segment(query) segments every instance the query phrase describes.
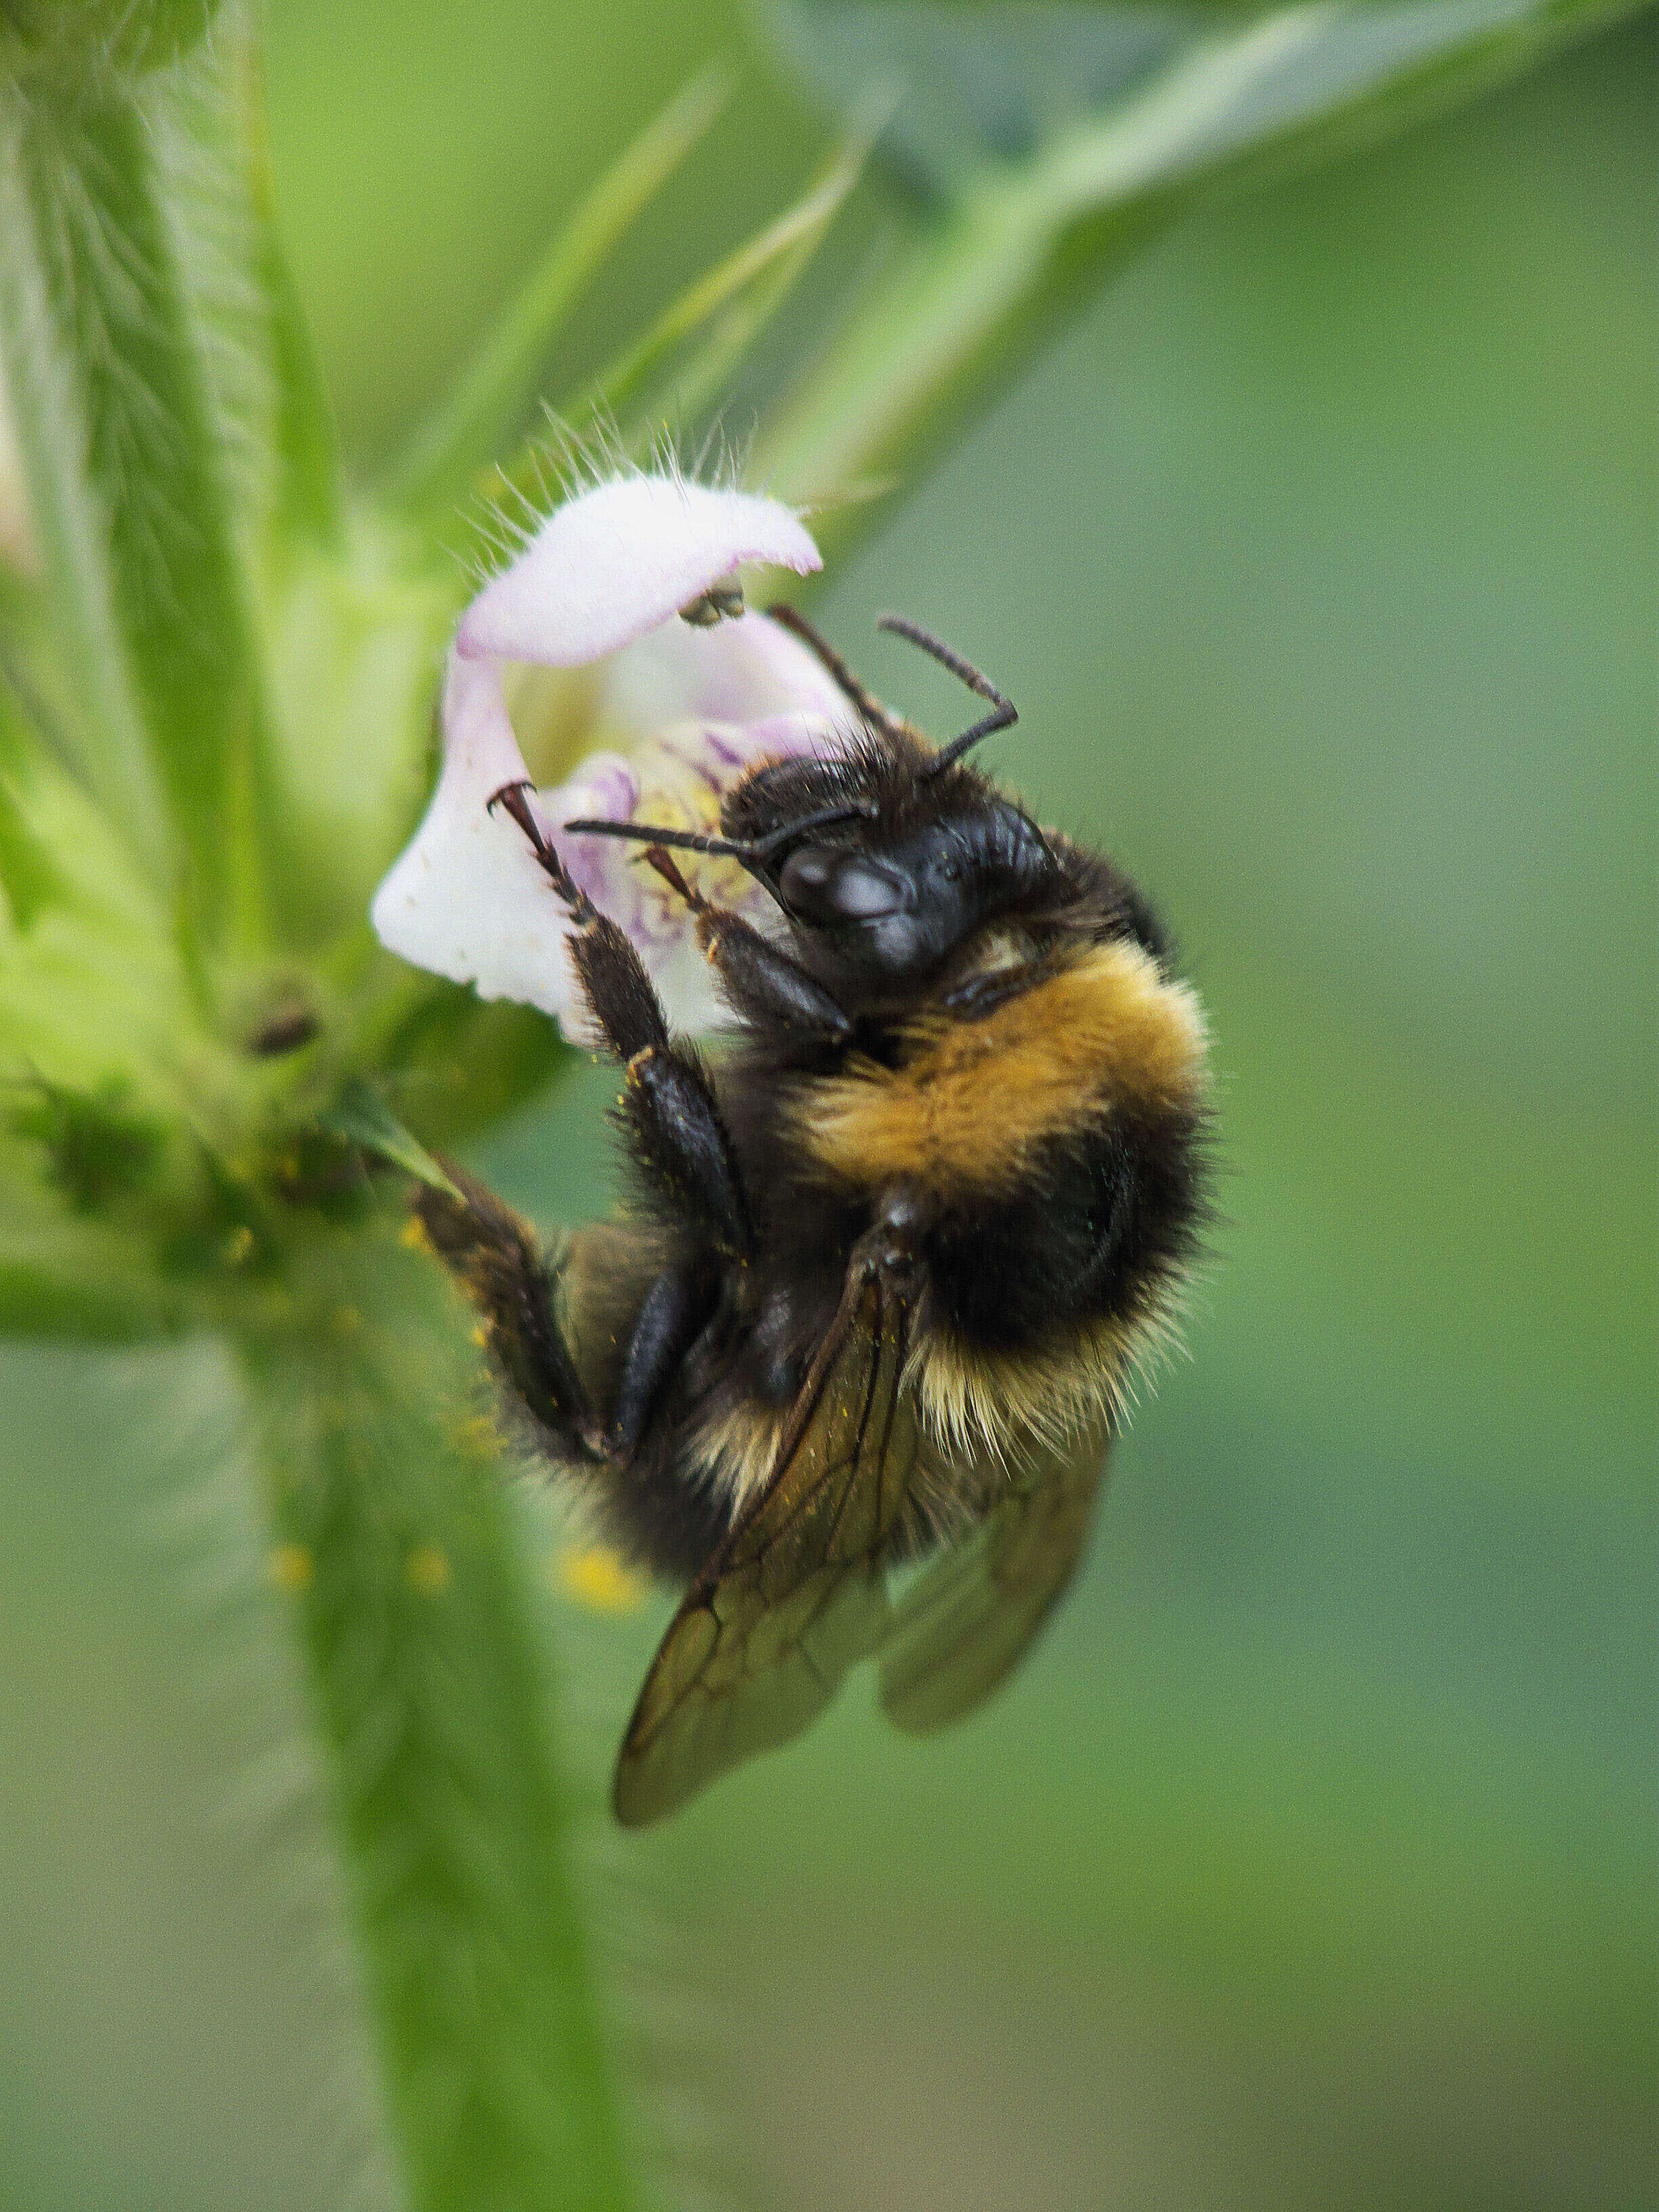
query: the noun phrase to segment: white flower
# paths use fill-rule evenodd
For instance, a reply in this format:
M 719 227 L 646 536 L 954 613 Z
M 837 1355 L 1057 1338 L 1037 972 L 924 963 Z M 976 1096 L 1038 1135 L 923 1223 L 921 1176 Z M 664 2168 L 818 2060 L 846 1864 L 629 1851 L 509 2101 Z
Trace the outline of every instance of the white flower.
M 677 1027 L 704 1030 L 724 1013 L 683 907 L 624 840 L 564 833 L 570 818 L 637 820 L 666 827 L 715 830 L 724 793 L 757 760 L 830 749 L 849 720 L 846 701 L 816 659 L 793 635 L 757 612 L 696 627 L 679 615 L 749 562 L 810 572 L 823 565 L 810 535 L 791 511 L 764 498 L 641 474 L 598 485 L 557 508 L 509 568 L 486 586 L 463 616 L 448 661 L 442 709 L 444 753 L 441 778 L 423 823 L 376 893 L 371 919 L 383 943 L 416 965 L 476 987 L 482 996 L 530 1002 L 586 1037 L 564 909 L 517 824 L 488 802 L 503 787 L 529 781 L 507 709 L 504 676 L 511 661 L 592 671 L 591 734 L 611 744 L 591 753 L 562 786 L 533 793 L 532 811 L 578 885 L 637 945 Z M 764 896 L 733 862 L 702 861 L 696 887 L 721 903 L 752 906 Z

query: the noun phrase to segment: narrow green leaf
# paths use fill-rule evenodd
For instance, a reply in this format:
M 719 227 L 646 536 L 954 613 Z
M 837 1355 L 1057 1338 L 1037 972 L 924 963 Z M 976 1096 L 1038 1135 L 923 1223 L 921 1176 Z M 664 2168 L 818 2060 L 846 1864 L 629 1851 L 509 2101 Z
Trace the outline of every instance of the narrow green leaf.
M 1216 11 L 1158 4 L 1133 7 L 1080 0 L 1064 4 L 990 9 L 948 4 L 860 5 L 848 0 L 776 0 L 763 17 L 781 55 L 822 101 L 839 113 L 873 82 L 890 88 L 890 109 L 880 136 L 881 152 L 926 196 L 949 198 L 966 179 L 988 165 L 1021 162 L 1074 125 L 1103 114 L 1172 62 L 1206 27 L 1216 28 Z
M 140 870 L 131 847 L 12 696 L 10 685 L 0 681 L 0 787 L 4 792 L 4 901 L 0 902 L 0 1090 L 22 1078 L 94 1092 L 110 1080 L 132 1078 L 164 1121 L 179 1119 L 184 1066 L 202 1082 L 218 1046 L 201 1030 L 165 902 Z
M 53 902 L 61 890 L 61 878 L 52 854 L 32 831 L 3 766 L 0 766 L 0 890 L 12 928 L 26 934 L 41 911 Z
M 920 191 L 911 240 L 841 333 L 763 427 L 754 465 L 783 494 L 826 503 L 817 528 L 827 544 L 869 522 L 871 508 L 836 507 L 841 488 L 872 477 L 896 481 L 1025 360 L 1065 313 L 1150 234 L 1203 197 L 1331 156 L 1528 67 L 1564 41 L 1633 11 L 1641 0 L 1314 0 L 1273 9 L 1096 5 L 1036 10 L 903 8 L 799 0 L 773 10 L 785 50 L 828 96 L 842 104 L 876 77 L 902 88 L 884 141 Z
M 381 1003 L 387 1022 L 365 1033 L 374 1062 L 386 1073 L 406 1119 L 418 1123 L 424 1143 L 447 1151 L 457 1149 L 538 1097 L 576 1063 L 577 1054 L 560 1036 L 557 1025 L 534 1008 L 480 1000 L 471 987 L 423 976 L 392 990 Z
M 324 1131 L 371 1152 L 424 1183 L 459 1199 L 460 1194 L 439 1164 L 391 1112 L 380 1095 L 369 1084 L 360 1079 L 348 1084 L 336 1106 L 319 1117 L 319 1127 Z
M 732 380 L 757 339 L 778 314 L 818 252 L 826 233 L 861 174 L 873 141 L 873 129 L 860 126 L 833 151 L 801 206 L 779 220 L 786 242 L 708 323 L 702 341 L 672 362 L 659 386 L 635 390 L 631 419 L 616 416 L 623 441 L 630 451 L 644 444 L 664 420 L 692 424 L 730 391 Z M 606 401 L 620 406 L 623 396 L 606 393 Z
M 576 209 L 434 416 L 422 426 L 388 475 L 386 494 L 410 513 L 452 507 L 517 428 L 536 392 L 554 332 L 602 263 L 713 123 L 728 94 L 726 74 L 713 69 L 695 78 L 629 147 Z
M 306 536 L 330 544 L 340 535 L 343 506 L 339 455 L 332 406 L 322 380 L 303 309 L 262 198 L 260 239 L 255 266 L 265 296 L 277 405 L 273 430 L 274 451 L 282 466 L 272 521 L 294 539 Z
M 25 796 L 38 756 L 37 742 L 3 670 L 0 667 L 0 942 L 3 942 L 6 921 L 19 933 L 27 933 L 41 911 L 61 896 L 64 878 L 54 855 L 29 818 Z
M 635 2203 L 570 1866 L 572 1812 L 556 1760 L 550 1699 L 498 1456 L 476 1409 L 465 1321 L 430 1259 L 399 1246 L 390 1222 L 383 1237 L 310 1246 L 292 1258 L 283 1311 L 240 1330 L 238 1340 L 266 1475 L 275 1579 L 289 1590 L 326 1762 L 365 1996 L 381 2055 L 383 2092 L 409 2203 L 424 2212 L 618 2212 Z
M 260 45 L 255 21 L 239 6 L 215 39 L 217 70 L 225 86 L 218 108 L 228 124 L 226 186 L 241 198 L 232 270 L 244 304 L 252 301 L 254 326 L 247 341 L 269 384 L 268 417 L 252 427 L 253 442 L 268 447 L 270 479 L 269 524 L 277 544 L 307 538 L 330 545 L 337 542 L 343 520 L 343 488 L 333 410 L 314 353 L 308 325 L 280 243 L 275 209 Z
M 92 1230 L 66 1238 L 60 1228 L 53 1232 L 52 1257 L 14 1258 L 6 1248 L 12 1239 L 0 1233 L 0 1334 L 27 1340 L 136 1345 L 180 1334 L 187 1324 L 184 1302 L 159 1282 L 132 1269 L 131 1240 Z
M 578 452 L 591 436 L 606 450 L 641 462 L 653 453 L 666 419 L 685 423 L 720 388 L 796 283 L 861 173 L 872 135 L 861 126 L 848 135 L 803 198 L 680 293 L 648 331 L 556 414 L 561 434 Z M 532 440 L 496 473 L 496 500 L 532 513 L 545 501 L 546 440 Z
M 0 334 L 33 520 L 40 538 L 83 768 L 197 933 L 222 939 L 232 922 L 233 894 L 257 896 L 248 834 L 262 744 L 260 689 L 233 543 L 232 520 L 171 230 L 157 185 L 155 117 L 120 88 L 75 94 L 0 86 Z M 251 926 L 245 903 L 234 920 Z
M 857 179 L 868 144 L 867 133 L 861 132 L 844 144 L 803 198 L 685 289 L 640 339 L 600 373 L 573 411 L 578 419 L 617 422 L 690 338 L 750 290 L 783 267 L 793 272 L 815 249 Z

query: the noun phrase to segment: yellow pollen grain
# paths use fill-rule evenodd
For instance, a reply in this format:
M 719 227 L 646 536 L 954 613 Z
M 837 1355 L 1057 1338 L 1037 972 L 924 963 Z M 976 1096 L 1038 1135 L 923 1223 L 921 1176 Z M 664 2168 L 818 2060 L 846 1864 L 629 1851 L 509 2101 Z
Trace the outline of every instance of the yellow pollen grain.
M 644 1601 L 647 1589 L 641 1578 L 628 1568 L 615 1551 L 599 1546 L 570 1546 L 556 1553 L 551 1564 L 554 1584 L 561 1593 L 595 1612 L 619 1616 L 636 1610 Z
M 288 1542 L 273 1547 L 265 1562 L 267 1577 L 275 1588 L 295 1595 L 308 1587 L 314 1576 L 314 1560 L 309 1548 L 298 1543 Z
M 433 1248 L 424 1225 L 417 1215 L 410 1213 L 405 1221 L 399 1233 L 399 1242 L 406 1248 L 413 1250 L 430 1252 Z
M 226 1265 L 235 1267 L 244 1265 L 252 1255 L 256 1243 L 253 1232 L 246 1224 L 240 1224 L 227 1238 L 223 1249 L 223 1255 Z
M 409 1553 L 404 1565 L 404 1577 L 410 1587 L 422 1595 L 431 1597 L 441 1595 L 448 1588 L 452 1578 L 451 1562 L 446 1552 L 435 1543 L 428 1542 L 416 1547 Z
M 478 1413 L 454 1422 L 448 1430 L 448 1440 L 454 1449 L 466 1456 L 493 1459 L 500 1451 L 501 1441 L 500 1433 L 490 1416 Z
M 474 1324 L 470 1332 L 471 1341 L 478 1349 L 487 1349 L 490 1342 L 490 1334 L 488 1327 L 481 1322 Z

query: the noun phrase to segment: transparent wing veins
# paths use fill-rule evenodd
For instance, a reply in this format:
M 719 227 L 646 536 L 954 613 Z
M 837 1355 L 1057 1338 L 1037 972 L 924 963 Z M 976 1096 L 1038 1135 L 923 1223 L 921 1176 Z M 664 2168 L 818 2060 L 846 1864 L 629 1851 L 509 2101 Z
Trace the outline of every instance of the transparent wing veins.
M 890 1721 L 909 1734 L 927 1734 L 963 1717 L 981 1704 L 1021 1661 L 1077 1570 L 1103 1476 L 1108 1437 L 1098 1430 L 1016 1477 L 1012 1489 L 964 1540 L 928 1563 L 895 1608 L 881 1656 L 879 1698 Z
M 683 1602 L 647 1674 L 617 1764 L 612 1802 L 620 1821 L 637 1826 L 675 1809 L 720 1772 L 798 1734 L 830 1703 L 849 1668 L 883 1643 L 891 1619 L 879 1557 L 908 1496 L 918 1446 L 913 1409 L 901 1385 L 910 1340 L 914 1295 L 866 1239 L 855 1252 L 841 1304 L 787 1424 L 773 1477 Z

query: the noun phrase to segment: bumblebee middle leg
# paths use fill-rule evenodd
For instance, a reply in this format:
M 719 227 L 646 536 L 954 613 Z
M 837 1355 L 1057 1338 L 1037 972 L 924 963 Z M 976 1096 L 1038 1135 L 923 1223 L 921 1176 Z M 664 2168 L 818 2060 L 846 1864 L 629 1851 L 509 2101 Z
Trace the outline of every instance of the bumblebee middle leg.
M 704 1256 L 696 1256 L 677 1266 L 667 1267 L 653 1280 L 636 1313 L 614 1391 L 605 1442 L 611 1455 L 621 1463 L 631 1460 L 685 1355 L 707 1327 L 719 1304 L 720 1286 L 717 1267 Z

